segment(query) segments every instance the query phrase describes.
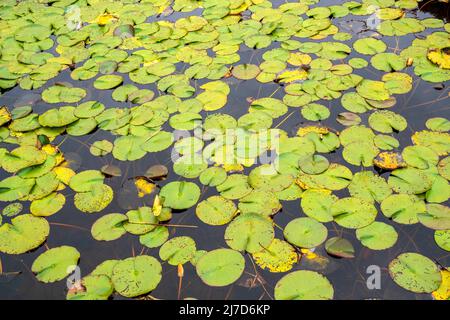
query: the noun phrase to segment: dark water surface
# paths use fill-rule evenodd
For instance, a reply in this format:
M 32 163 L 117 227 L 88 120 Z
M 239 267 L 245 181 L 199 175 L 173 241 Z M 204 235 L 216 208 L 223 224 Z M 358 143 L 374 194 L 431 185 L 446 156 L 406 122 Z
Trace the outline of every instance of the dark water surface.
M 433 231 L 419 224 L 407 225 L 394 224 L 399 236 L 397 244 L 389 250 L 373 251 L 361 246 L 352 230 L 344 229 L 333 223 L 327 223 L 329 238 L 338 235 L 350 240 L 355 247 L 356 257 L 352 259 L 338 259 L 328 256 L 321 245 L 316 251 L 328 259 L 327 265 L 322 267 L 303 261 L 295 265 L 292 271 L 305 268 L 318 271 L 326 275 L 335 288 L 335 299 L 365 299 L 370 298 L 393 299 L 432 299 L 430 294 L 413 294 L 396 285 L 390 278 L 386 268 L 389 262 L 400 253 L 410 251 L 422 253 L 444 266 L 450 266 L 450 254 L 436 246 L 433 237 Z M 64 245 L 75 246 L 82 253 L 79 265 L 83 277 L 91 272 L 98 264 L 108 259 L 122 259 L 144 252 L 157 258 L 159 249 L 145 249 L 140 245 L 138 236 L 128 234 L 113 242 L 99 242 L 94 240 L 90 233 L 91 226 L 103 213 L 93 214 L 82 213 L 73 206 L 73 192 L 67 187 L 63 192 L 67 199 L 65 207 L 59 213 L 47 218 L 51 225 L 51 232 L 46 244 L 50 248 Z M 132 208 L 152 204 L 153 197 L 140 198 L 124 193 L 132 178 L 143 174 L 153 164 L 164 164 L 171 170 L 170 148 L 157 154 L 148 154 L 145 158 L 131 163 L 118 161 L 110 155 L 101 158 L 92 156 L 89 151 L 90 144 L 97 140 L 106 139 L 113 140 L 109 132 L 97 131 L 91 135 L 80 137 L 61 136 L 55 141 L 68 159 L 77 159 L 77 172 L 89 169 L 98 169 L 105 164 L 114 164 L 122 168 L 122 177 L 108 178 L 105 182 L 115 190 L 115 197 L 104 213 L 122 213 Z M 404 116 L 408 122 L 408 129 L 395 136 L 404 147 L 411 144 L 410 137 L 416 131 L 425 129 L 425 121 L 433 116 L 450 118 L 449 87 L 425 82 L 413 74 L 412 67 L 404 70 L 414 78 L 414 89 L 409 93 L 396 96 L 398 102 L 391 110 Z M 0 275 L 0 299 L 65 299 L 67 289 L 65 280 L 52 284 L 39 283 L 30 270 L 34 260 L 46 250 L 45 245 L 32 252 L 17 256 L 0 254 L 4 275 Z M 198 277 L 193 266 L 188 263 L 184 265 L 185 273 L 183 281 L 182 297 L 192 297 L 200 299 L 273 299 L 273 286 L 285 273 L 272 273 L 257 268 L 262 284 L 257 281 L 254 287 L 248 285 L 256 272 L 251 261 L 246 255 L 246 270 L 240 280 L 232 285 L 222 288 L 214 288 L 204 285 Z M 190 236 L 196 241 L 198 249 L 209 250 L 227 246 L 223 238 L 225 227 L 208 226 L 197 219 L 194 208 L 174 214 L 170 224 L 199 226 L 197 228 L 169 227 L 170 236 Z M 236 118 L 247 112 L 247 98 L 269 97 L 283 98 L 284 92 L 278 84 L 262 84 L 254 80 L 244 82 L 230 77 L 227 81 L 232 89 L 227 105 L 219 111 L 232 115 Z M 16 87 L 0 96 L 0 105 L 22 105 L 56 82 L 74 82 L 70 77 L 70 71 L 66 70 L 47 83 L 45 87 L 31 93 Z M 163 276 L 161 282 L 151 295 L 159 299 L 176 299 L 178 287 L 177 268 L 163 262 Z M 340 31 L 353 33 L 354 39 L 344 43 L 350 44 L 360 36 L 367 37 L 371 32 L 360 33 L 365 17 L 348 16 L 338 21 Z M 293 218 L 304 216 L 297 201 L 283 202 L 283 209 L 274 218 L 275 223 L 283 228 Z M 274 121 L 273 127 L 284 121 L 279 127 L 292 135 L 302 123 L 299 109 L 289 108 L 288 114 Z M 95 91 L 92 86 L 93 80 L 83 82 L 83 87 L 90 89 L 84 101 L 97 100 L 108 106 L 128 106 L 111 100 L 111 91 Z M 340 131 L 345 128 L 335 121 L 337 114 L 344 111 L 338 99 L 330 101 L 317 101 L 329 107 L 332 114 L 323 124 Z M 367 274 L 366 270 L 369 265 L 379 265 L 382 273 L 381 290 L 369 290 L 366 285 Z M 267 50 L 240 50 L 241 63 L 260 63 L 262 54 Z M 369 79 L 378 80 L 382 73 L 369 65 L 366 69 L 353 71 Z M 59 105 L 51 105 L 38 100 L 33 106 L 34 112 L 39 113 Z M 330 162 L 342 162 L 342 147 L 338 152 L 326 155 Z M 401 37 L 399 44 L 400 49 L 408 47 L 416 35 Z M 217 193 L 213 188 L 204 188 L 200 201 Z M 395 37 L 382 37 L 391 49 L 395 47 Z M 339 1 L 320 1 L 319 7 L 342 3 Z M 418 11 L 417 16 L 421 19 L 434 16 L 430 13 Z M 178 180 L 179 176 L 171 172 L 165 182 Z M 174 14 L 163 19 L 174 21 L 184 14 Z M 442 10 L 438 10 L 436 15 L 443 19 L 447 19 Z M 276 228 L 276 238 L 283 238 L 282 231 Z M 335 193 L 340 197 L 347 196 L 348 190 Z M 362 114 L 363 124 L 367 124 L 368 114 Z M 346 164 L 355 173 L 362 169 Z M 0 179 L 7 178 L 8 174 L 0 170 Z M 378 214 L 378 222 L 387 220 L 382 214 Z M 349 58 L 358 56 L 357 52 L 352 52 Z M 142 89 L 150 86 L 134 84 Z M 273 1 L 275 6 L 285 1 Z M 436 29 L 432 29 L 419 35 L 425 35 Z M 121 299 L 120 295 L 114 295 L 113 299 Z M 152 84 L 150 88 L 157 92 L 156 87 Z M 278 47 L 277 42 L 268 49 Z M 131 82 L 125 74 L 126 84 Z M 25 202 L 24 213 L 29 210 Z M 0 208 L 4 207 L 6 203 L 0 203 Z M 202 111 L 204 117 L 209 113 Z M 198 80 L 197 87 L 203 82 Z

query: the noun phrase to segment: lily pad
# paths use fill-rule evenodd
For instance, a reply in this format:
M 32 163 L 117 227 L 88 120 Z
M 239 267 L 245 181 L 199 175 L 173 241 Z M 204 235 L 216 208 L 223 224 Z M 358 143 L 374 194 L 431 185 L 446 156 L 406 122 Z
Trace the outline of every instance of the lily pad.
M 356 230 L 356 236 L 361 242 L 364 246 L 370 249 L 375 250 L 384 250 L 390 248 L 396 244 L 398 237 L 398 235 L 394 228 L 386 223 L 376 221 L 371 224 L 365 227 Z
M 80 253 L 75 248 L 68 246 L 60 246 L 62 247 L 53 248 L 40 255 L 33 263 L 31 268 L 32 272 L 36 274 L 36 278 L 40 281 L 46 283 L 52 283 L 63 279 L 74 271 L 80 257 Z
M 37 248 L 45 241 L 49 234 L 50 229 L 49 224 L 44 218 L 35 217 L 32 215 L 26 214 L 15 217 L 11 220 L 11 224 L 5 223 L 0 226 L 0 251 L 9 254 L 21 254 Z
M 203 222 L 209 225 L 222 225 L 226 224 L 231 221 L 237 212 L 237 208 L 233 202 L 220 196 L 213 196 L 201 202 L 197 205 L 196 212 L 197 217 Z
M 295 271 L 283 277 L 276 285 L 274 294 L 276 300 L 331 300 L 334 295 L 334 291 L 333 287 L 327 278 L 317 272 L 304 270 L 298 270 L 300 271 Z
M 195 242 L 192 238 L 184 236 L 180 236 L 171 239 L 163 244 L 159 251 L 159 255 L 162 260 L 166 261 L 170 264 L 176 266 L 185 263 L 189 261 L 193 258 L 196 251 L 196 246 Z
M 162 187 L 160 193 L 160 197 L 164 199 L 164 205 L 173 209 L 180 210 L 188 209 L 196 204 L 200 196 L 200 189 L 195 183 L 182 181 L 180 182 L 171 182 Z
M 210 286 L 217 287 L 221 287 L 229 285 L 233 283 L 239 279 L 244 271 L 245 265 L 245 259 L 239 252 L 229 249 L 216 249 L 205 254 L 196 262 L 196 272 L 203 282 Z
M 260 266 L 263 269 L 267 269 L 271 272 L 284 272 L 289 271 L 298 260 L 298 255 L 293 247 L 288 243 L 284 241 L 278 239 L 274 239 L 269 247 L 263 249 L 262 251 L 252 254 L 253 260 L 254 258 L 256 264 Z
M 93 238 L 99 241 L 110 241 L 115 240 L 119 238 L 126 233 L 126 231 L 123 226 L 124 222 L 128 220 L 127 216 L 122 214 L 112 213 L 113 214 L 108 214 L 98 219 L 92 226 L 91 231 Z
M 401 253 L 398 257 L 391 261 L 388 267 L 390 276 L 398 285 L 407 290 L 417 293 L 430 293 L 439 288 L 442 278 L 439 269 L 433 261 L 426 257 L 417 253 Z
M 290 221 L 286 226 L 283 232 L 284 236 L 288 242 L 302 248 L 312 248 L 318 246 L 326 240 L 328 233 L 327 228 L 321 223 L 313 219 L 308 217 L 298 218 Z
M 233 220 L 228 226 L 225 231 L 225 241 L 232 249 L 240 251 L 246 251 L 250 253 L 260 252 L 265 247 L 269 246 L 274 238 L 274 230 L 272 221 L 270 219 L 256 213 L 249 213 L 240 215 Z
M 153 257 L 145 255 L 134 257 L 119 261 L 114 266 L 111 279 L 115 290 L 121 295 L 125 297 L 136 297 L 147 293 L 155 289 L 161 280 L 162 276 L 162 268 L 160 263 Z
M 343 227 L 353 229 L 358 229 L 366 226 L 372 223 L 375 219 L 377 215 L 377 210 L 375 206 L 369 202 L 358 198 L 352 197 L 348 197 L 339 200 L 334 203 L 331 208 L 331 213 L 336 223 Z

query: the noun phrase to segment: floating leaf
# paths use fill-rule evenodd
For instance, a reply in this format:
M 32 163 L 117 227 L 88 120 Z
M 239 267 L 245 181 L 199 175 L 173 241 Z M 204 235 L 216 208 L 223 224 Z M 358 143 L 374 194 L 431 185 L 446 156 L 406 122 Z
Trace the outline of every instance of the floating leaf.
M 301 207 L 306 215 L 320 222 L 329 222 L 333 220 L 333 217 L 331 213 L 331 205 L 339 199 L 328 190 L 316 189 L 309 189 L 302 194 Z
M 295 271 L 283 277 L 276 285 L 274 294 L 276 300 L 329 300 L 333 298 L 334 292 L 333 287 L 326 277 L 314 271 L 301 270 Z
M 128 219 L 127 215 L 113 213 L 105 215 L 97 220 L 92 226 L 91 231 L 93 238 L 99 241 L 110 241 L 115 240 L 119 238 L 126 233 L 126 231 L 123 226 Z
M 240 251 L 246 251 L 250 253 L 260 252 L 264 247 L 268 247 L 274 238 L 273 222 L 269 219 L 256 213 L 248 213 L 246 214 L 240 215 L 231 222 L 226 229 L 225 234 L 225 241 L 232 249 Z
M 327 228 L 321 223 L 311 218 L 298 218 L 290 221 L 286 226 L 283 232 L 284 236 L 288 242 L 302 248 L 312 248 L 318 246 L 326 240 L 328 233 Z
M 70 290 L 67 295 L 67 300 L 107 300 L 114 290 L 112 283 L 109 277 L 105 275 L 89 275 L 81 279 L 81 284 L 77 284 L 81 287 L 77 288 L 75 283 L 75 288 Z
M 0 251 L 9 254 L 21 254 L 39 247 L 47 238 L 50 230 L 48 222 L 43 218 L 34 217 L 33 215 L 26 214 L 15 217 L 11 220 L 11 224 L 5 223 L 0 226 Z
M 249 80 L 255 78 L 260 72 L 260 70 L 258 66 L 251 64 L 244 64 L 236 66 L 232 69 L 232 75 L 238 79 L 245 80 Z
M 390 276 L 398 285 L 407 290 L 417 293 L 430 293 L 439 288 L 442 278 L 439 269 L 433 261 L 426 257 L 417 253 L 401 253 L 398 257 L 391 261 L 388 267 Z
M 346 239 L 338 237 L 335 237 L 328 239 L 326 243 L 325 244 L 325 248 L 328 254 L 329 254 L 336 257 L 343 258 L 354 258 L 354 255 L 355 251 L 353 246 L 350 241 Z
M 260 266 L 263 269 L 267 269 L 271 272 L 284 272 L 289 271 L 298 260 L 298 255 L 293 247 L 288 243 L 284 241 L 278 239 L 274 239 L 269 247 L 265 248 L 261 251 L 253 254 L 252 256 L 256 264 Z
M 6 217 L 13 217 L 21 213 L 23 206 L 21 203 L 17 202 L 18 203 L 12 203 L 6 206 L 2 211 L 2 215 Z
M 191 182 L 180 181 L 182 182 L 171 182 L 162 187 L 160 193 L 160 197 L 164 199 L 164 204 L 169 207 L 173 209 L 179 210 L 188 209 L 196 204 L 200 196 L 200 190 L 198 186 Z
M 226 224 L 231 221 L 237 212 L 237 208 L 233 202 L 220 196 L 213 196 L 201 202 L 197 205 L 196 212 L 197 217 L 203 222 L 209 225 L 222 225 Z
M 196 251 L 196 246 L 195 242 L 192 238 L 184 236 L 180 236 L 171 239 L 163 244 L 159 251 L 159 255 L 162 260 L 166 261 L 170 264 L 176 266 L 185 263 L 189 261 L 193 258 Z
M 443 230 L 450 229 L 450 208 L 442 205 L 436 204 L 426 204 L 426 212 L 419 212 L 417 216 L 419 221 L 420 222 L 427 227 L 436 230 Z
M 356 235 L 363 245 L 373 250 L 384 250 L 390 248 L 396 244 L 398 237 L 398 235 L 394 228 L 391 226 L 382 222 L 375 221 L 371 224 L 365 227 L 356 230 Z
M 60 193 L 53 192 L 47 196 L 43 197 L 43 198 L 32 201 L 30 207 L 30 211 L 34 216 L 38 216 L 45 217 L 50 216 L 60 211 L 64 206 L 66 202 L 66 198 Z
M 94 88 L 98 89 L 99 90 L 105 90 L 112 89 L 119 86 L 123 81 L 122 77 L 118 75 L 105 75 L 98 78 L 94 81 Z
M 352 181 L 348 187 L 351 196 L 365 200 L 371 202 L 381 202 L 390 195 L 391 195 L 392 191 L 386 182 L 382 177 L 376 175 L 370 171 L 363 171 L 355 174 Z
M 434 238 L 437 245 L 444 250 L 449 251 L 450 251 L 450 230 L 436 230 L 434 234 Z
M 381 204 L 381 209 L 384 215 L 398 223 L 405 224 L 413 224 L 418 222 L 418 214 L 427 212 L 426 211 L 425 203 L 416 196 L 412 195 L 404 194 L 395 194 L 397 195 L 392 195 L 385 199 Z
M 401 193 L 415 194 L 419 194 L 423 193 L 431 188 L 432 182 L 428 176 L 424 172 L 417 169 L 411 168 L 401 168 L 393 171 L 389 177 L 388 182 L 389 186 L 395 191 Z
M 331 213 L 336 223 L 343 227 L 353 229 L 358 229 L 366 226 L 372 223 L 375 219 L 377 214 L 377 210 L 373 204 L 364 200 L 357 198 L 352 197 L 348 197 L 339 200 L 334 203 L 331 208 Z
M 167 227 L 163 226 L 157 226 L 156 228 L 149 232 L 139 237 L 139 240 L 142 245 L 149 248 L 155 248 L 160 246 L 166 242 L 169 237 L 169 232 Z
M 121 295 L 125 297 L 136 297 L 148 293 L 157 287 L 161 279 L 162 268 L 160 263 L 153 257 L 145 255 L 129 258 L 120 261 L 114 266 L 111 279 L 115 290 Z
M 203 282 L 210 286 L 217 287 L 223 287 L 232 284 L 240 278 L 245 268 L 245 259 L 239 252 L 229 249 L 216 249 L 205 254 L 196 262 L 196 272 Z
M 97 184 L 92 186 L 90 190 L 86 192 L 77 193 L 74 198 L 74 203 L 77 209 L 83 212 L 90 213 L 99 212 L 106 208 L 110 204 L 113 199 L 113 192 L 112 188 L 107 185 L 103 184 Z
M 68 246 L 60 246 L 62 247 L 53 248 L 40 255 L 33 263 L 31 268 L 32 272 L 36 274 L 36 278 L 40 281 L 46 283 L 52 283 L 63 279 L 73 272 L 77 266 L 78 261 L 80 257 L 80 253 L 75 248 Z

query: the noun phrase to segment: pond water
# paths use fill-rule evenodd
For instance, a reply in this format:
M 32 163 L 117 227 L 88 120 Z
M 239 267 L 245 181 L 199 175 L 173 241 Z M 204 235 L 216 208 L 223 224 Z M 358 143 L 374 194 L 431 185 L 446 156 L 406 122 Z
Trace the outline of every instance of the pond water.
M 434 242 L 434 230 L 420 223 L 400 224 L 382 214 L 379 202 L 374 204 L 378 211 L 376 220 L 394 226 L 399 239 L 393 246 L 384 250 L 372 250 L 362 245 L 355 235 L 355 230 L 343 227 L 335 222 L 324 223 L 328 230 L 328 238 L 341 237 L 350 241 L 354 248 L 354 258 L 339 258 L 328 255 L 323 242 L 313 250 L 322 258 L 310 259 L 305 255 L 286 272 L 274 273 L 256 266 L 250 253 L 241 253 L 245 258 L 245 270 L 236 282 L 223 287 L 207 286 L 198 276 L 195 268 L 190 262 L 183 264 L 184 274 L 180 294 L 177 267 L 159 259 L 160 247 L 149 249 L 140 244 L 138 236 L 128 233 L 113 241 L 95 241 L 90 232 L 94 222 L 107 213 L 125 213 L 129 210 L 153 204 L 157 191 L 139 198 L 132 182 L 136 177 L 144 176 L 147 169 L 153 165 L 160 164 L 167 166 L 169 172 L 165 180 L 155 182 L 161 187 L 171 182 L 184 180 L 193 181 L 201 188 L 200 202 L 218 193 L 215 187 L 203 186 L 198 179 L 186 179 L 173 172 L 172 147 L 156 153 L 149 153 L 136 161 L 119 161 L 111 153 L 101 157 L 93 156 L 89 149 L 93 142 L 105 139 L 113 142 L 117 137 L 110 132 L 99 129 L 87 135 L 75 136 L 64 134 L 56 137 L 51 143 L 57 145 L 76 173 L 88 170 L 98 170 L 105 165 L 119 166 L 123 174 L 118 177 L 107 177 L 104 182 L 114 190 L 114 199 L 103 211 L 91 214 L 82 212 L 74 205 L 75 191 L 68 187 L 60 191 L 66 198 L 64 207 L 55 214 L 45 218 L 50 223 L 50 233 L 44 244 L 30 252 L 14 255 L 1 252 L 0 299 L 65 299 L 68 290 L 65 279 L 48 284 L 39 281 L 31 270 L 33 262 L 46 250 L 64 245 L 76 248 L 80 252 L 79 269 L 83 278 L 105 260 L 127 258 L 144 254 L 155 257 L 162 263 L 162 278 L 155 290 L 138 298 L 177 299 L 178 295 L 182 298 L 211 299 L 273 299 L 275 285 L 286 274 L 300 270 L 313 270 L 325 276 L 334 287 L 334 299 L 433 299 L 431 293 L 415 293 L 405 289 L 394 282 L 388 272 L 388 264 L 401 253 L 416 252 L 433 260 L 440 267 L 450 266 L 450 254 Z M 416 74 L 413 66 L 400 70 L 412 78 L 412 89 L 402 94 L 395 94 L 396 104 L 388 110 L 403 116 L 407 122 L 407 129 L 390 134 L 400 142 L 399 151 L 412 144 L 411 137 L 417 131 L 428 130 L 424 123 L 429 119 L 439 117 L 448 119 L 450 115 L 448 82 L 428 82 Z M 137 104 L 116 101 L 111 97 L 112 90 L 96 90 L 93 86 L 96 77 L 85 81 L 72 80 L 71 69 L 65 69 L 36 90 L 25 90 L 18 86 L 3 91 L 0 97 L 0 106 L 14 107 L 32 104 L 34 113 L 41 114 L 52 108 L 79 103 L 47 103 L 41 99 L 42 92 L 58 83 L 68 83 L 87 90 L 87 95 L 80 103 L 92 100 L 101 102 L 107 107 L 128 108 Z M 267 97 L 283 100 L 286 85 L 273 81 L 264 84 L 255 79 L 240 80 L 232 76 L 221 79 L 231 88 L 226 105 L 218 111 L 200 111 L 203 118 L 214 113 L 228 114 L 237 119 L 248 112 L 249 101 Z M 214 226 L 201 222 L 195 213 L 197 204 L 186 210 L 175 211 L 168 223 L 169 239 L 185 235 L 194 239 L 198 250 L 210 251 L 220 248 L 229 248 L 223 236 L 228 225 Z M 369 38 L 380 39 L 387 45 L 386 51 L 398 54 L 416 39 L 424 39 L 429 35 L 444 28 L 427 28 L 423 31 L 399 36 L 384 36 L 366 26 L 369 15 L 348 15 L 330 20 L 341 31 L 352 35 L 351 39 L 338 41 L 351 47 L 356 40 Z M 298 199 L 293 201 L 281 201 L 282 209 L 272 217 L 275 224 L 275 238 L 284 239 L 283 230 L 291 220 L 305 216 Z M 301 116 L 300 108 L 290 107 L 284 115 L 273 119 L 272 128 L 282 129 L 291 137 L 296 135 L 298 129 L 313 123 Z M 344 111 L 340 98 L 328 100 L 320 99 L 314 102 L 325 106 L 331 114 L 319 122 L 336 133 L 347 128 L 335 120 Z M 241 61 L 233 64 L 262 64 L 264 52 L 280 47 L 280 42 L 274 41 L 267 47 L 253 50 L 241 43 L 238 53 Z M 377 170 L 372 166 L 352 165 L 345 161 L 340 148 L 324 155 L 330 163 L 342 163 L 355 174 L 361 171 L 371 171 L 387 180 L 391 172 Z M 405 16 L 422 20 L 436 17 L 446 23 L 447 16 L 431 4 L 426 10 L 404 9 Z M 164 15 L 148 17 L 146 21 L 176 21 L 184 17 L 203 14 L 201 8 L 187 13 L 165 11 Z M 370 64 L 366 67 L 352 71 L 365 79 L 378 80 L 387 72 L 378 70 Z M 371 273 L 367 271 L 370 266 L 380 267 L 380 288 L 369 289 L 366 282 Z M 151 89 L 157 96 L 166 94 L 158 90 L 155 84 L 136 84 L 124 72 L 122 84 L 133 84 L 140 89 Z M 371 55 L 360 54 L 353 49 L 345 58 L 332 60 L 333 64 L 346 63 L 352 58 L 362 58 L 370 61 Z M 343 1 L 310 1 L 309 8 L 342 5 Z M 190 80 L 198 95 L 201 85 L 212 80 L 206 79 Z M 303 42 L 310 41 L 318 43 L 333 41 L 331 35 L 323 39 L 295 38 Z M 373 110 L 360 114 L 361 124 L 369 127 L 368 119 Z M 349 189 L 332 191 L 339 198 L 349 197 Z M 285 3 L 299 3 L 295 1 L 270 1 L 274 9 Z M 21 201 L 24 207 L 21 214 L 30 212 L 30 201 Z M 11 151 L 17 146 L 2 141 L 0 146 Z M 0 181 L 14 174 L 0 170 Z M 186 64 L 178 63 L 176 74 L 186 70 Z M 175 130 L 166 122 L 161 129 L 169 132 Z M 255 166 L 244 168 L 243 174 L 248 175 Z M 114 293 L 110 299 L 125 299 L 120 294 Z M 56 45 L 47 52 L 57 55 Z M 10 222 L 11 218 L 3 216 L 3 224 Z M 75 64 L 72 69 L 82 66 L 84 61 Z M 1 210 L 10 203 L 0 202 Z M 249 18 L 251 13 L 244 11 L 243 16 Z M 448 199 L 439 203 L 448 206 Z M 165 1 L 149 1 L 161 4 Z M 444 4 L 440 8 L 447 9 Z

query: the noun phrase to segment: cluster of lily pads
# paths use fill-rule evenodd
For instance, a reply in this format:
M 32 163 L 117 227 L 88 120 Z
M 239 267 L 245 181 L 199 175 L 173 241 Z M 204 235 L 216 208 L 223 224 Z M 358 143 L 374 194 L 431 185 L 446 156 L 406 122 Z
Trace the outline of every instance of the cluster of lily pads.
M 103 262 L 66 293 L 68 299 L 107 299 L 115 292 L 127 298 L 149 294 L 162 280 L 161 260 L 182 270 L 184 263 L 193 264 L 200 279 L 211 287 L 227 286 L 239 280 L 246 267 L 246 252 L 259 268 L 276 273 L 289 272 L 300 260 L 314 255 L 314 248 L 323 245 L 330 256 L 352 258 L 355 250 L 347 239 L 328 236 L 327 222 L 354 231 L 357 239 L 369 250 L 387 250 L 395 245 L 399 236 L 394 226 L 420 223 L 434 232 L 436 245 L 450 252 L 450 210 L 446 204 L 450 196 L 450 122 L 446 117 L 426 119 L 426 130 L 412 133 L 410 146 L 401 146 L 395 135 L 408 129 L 407 119 L 389 109 L 397 105 L 396 95 L 411 92 L 415 76 L 436 84 L 450 80 L 450 25 L 434 18 L 418 19 L 413 15 L 418 5 L 416 0 L 376 0 L 350 1 L 326 7 L 316 0 L 294 1 L 281 4 L 265 0 L 56 0 L 3 0 L 0 7 L 0 90 L 18 89 L 38 91 L 49 107 L 45 112 L 35 113 L 32 105 L 2 106 L 0 112 L 0 166 L 9 176 L 0 181 L 0 202 L 9 202 L 0 215 L 0 239 L 0 253 L 23 254 L 43 245 L 51 230 L 46 218 L 65 209 L 67 188 L 74 192 L 74 207 L 85 213 L 104 212 L 115 198 L 107 179 L 121 175 L 120 169 L 109 164 L 97 170 L 74 171 L 56 142 L 61 135 L 84 137 L 98 130 L 108 131 L 113 139 L 90 142 L 90 153 L 97 157 L 111 156 L 118 161 L 135 161 L 173 147 L 177 156 L 172 168 L 181 180 L 166 182 L 167 168 L 154 165 L 144 176 L 133 179 L 140 198 L 154 196 L 153 205 L 135 208 L 125 213 L 105 213 L 91 226 L 92 237 L 98 241 L 115 241 L 127 233 L 137 236 L 143 247 L 159 248 L 159 259 L 145 255 Z M 450 272 L 417 252 L 400 253 L 388 266 L 392 279 L 403 288 L 418 293 L 432 293 L 435 299 L 449 299 Z M 315 271 L 297 270 L 284 275 L 274 287 L 275 299 L 333 299 L 334 289 L 328 278 Z M 206 251 L 189 236 L 168 237 L 172 212 L 194 208 L 200 223 L 225 227 L 224 237 L 227 247 Z M 62 280 L 72 273 L 81 255 L 75 247 L 61 246 L 44 251 L 31 266 L 39 281 L 49 283 Z M 246 99 L 235 106 L 243 115 L 237 118 L 217 110 L 226 109 L 232 90 L 229 80 L 276 84 L 285 93 L 281 99 L 271 96 Z M 373 17 L 379 21 L 373 36 L 354 39 L 355 35 L 341 30 L 336 22 L 350 16 Z M 283 201 L 298 201 L 299 215 L 282 228 L 284 239 L 276 238 L 274 216 L 281 213 Z M 427 32 L 427 36 L 416 38 L 406 48 L 390 48 L 383 39 Z M 344 108 L 335 121 L 346 128 L 339 132 L 320 123 L 331 116 L 330 108 L 319 101 L 333 101 L 333 108 Z M 273 124 L 291 116 L 308 120 L 293 135 Z M 89 98 L 90 90 L 108 94 L 118 105 L 109 106 Z M 240 63 L 243 49 L 262 54 L 259 62 Z M 326 154 L 340 152 L 347 165 L 330 161 Z M 377 79 L 366 79 L 357 72 L 374 67 Z M 216 194 L 203 200 L 200 186 L 216 189 Z M 61 73 L 71 74 L 71 83 L 52 80 Z M 258 163 L 266 152 L 276 154 L 271 163 Z M 164 18 L 179 11 L 185 15 L 172 22 Z M 29 214 L 21 214 L 24 200 L 30 202 Z M 348 196 L 338 197 L 336 191 L 346 190 Z M 382 215 L 394 223 L 378 221 Z M 176 132 L 191 133 L 177 138 Z

